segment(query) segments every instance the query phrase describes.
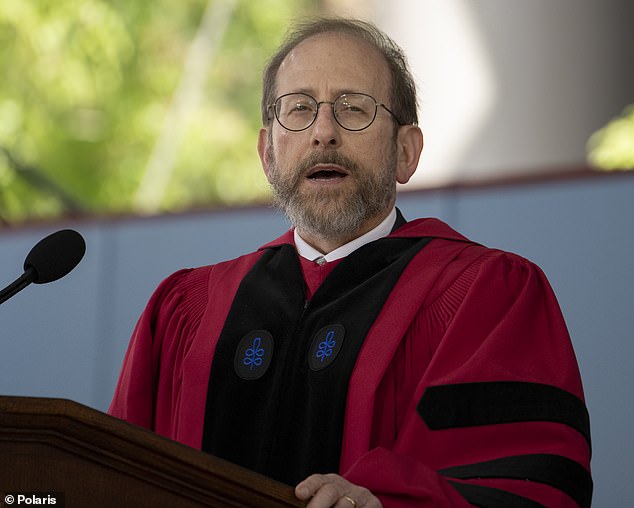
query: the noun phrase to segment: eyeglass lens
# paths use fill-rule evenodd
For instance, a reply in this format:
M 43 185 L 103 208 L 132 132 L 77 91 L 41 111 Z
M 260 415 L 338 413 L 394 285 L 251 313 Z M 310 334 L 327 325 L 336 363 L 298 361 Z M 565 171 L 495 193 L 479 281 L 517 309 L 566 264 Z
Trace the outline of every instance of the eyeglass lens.
M 366 128 L 373 122 L 376 115 L 377 104 L 373 97 L 363 94 L 344 94 L 340 96 L 332 103 L 326 101 L 319 103 L 311 96 L 301 93 L 294 93 L 280 96 L 275 103 L 275 111 L 277 119 L 284 128 L 294 131 L 303 130 L 311 126 L 316 117 L 321 104 L 327 104 L 332 106 L 335 119 L 346 130 L 362 130 Z

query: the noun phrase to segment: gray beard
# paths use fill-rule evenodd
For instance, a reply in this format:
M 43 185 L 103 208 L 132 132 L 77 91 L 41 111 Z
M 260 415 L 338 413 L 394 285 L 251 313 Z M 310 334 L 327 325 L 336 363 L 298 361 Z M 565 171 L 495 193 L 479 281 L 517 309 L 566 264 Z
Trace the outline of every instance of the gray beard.
M 291 223 L 299 232 L 326 239 L 337 241 L 353 237 L 367 220 L 387 212 L 394 202 L 396 191 L 395 177 L 396 159 L 396 145 L 394 144 L 382 171 L 374 172 L 366 171 L 353 161 L 336 152 L 315 154 L 303 161 L 294 173 L 286 177 L 280 175 L 272 149 L 269 154 L 271 163 L 270 178 L 274 204 L 284 212 Z M 299 188 L 306 172 L 317 163 L 331 163 L 340 165 L 348 169 L 351 177 L 355 177 L 356 187 L 352 192 L 347 189 L 325 189 L 319 193 L 314 192 L 302 194 Z

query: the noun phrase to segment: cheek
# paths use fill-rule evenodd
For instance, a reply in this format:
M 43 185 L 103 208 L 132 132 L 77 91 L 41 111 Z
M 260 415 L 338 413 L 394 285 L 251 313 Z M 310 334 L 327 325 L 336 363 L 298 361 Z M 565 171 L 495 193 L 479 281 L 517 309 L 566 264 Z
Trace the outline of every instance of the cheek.
M 292 165 L 303 157 L 307 155 L 308 151 L 305 148 L 305 141 L 299 133 L 295 133 L 283 130 L 282 132 L 273 133 L 272 144 L 272 148 L 278 165 L 287 166 Z
M 351 144 L 351 155 L 356 158 L 365 165 L 371 168 L 379 166 L 383 166 L 386 161 L 390 159 L 391 143 L 385 137 L 377 136 L 370 136 L 363 139 L 359 139 L 359 142 L 353 146 Z

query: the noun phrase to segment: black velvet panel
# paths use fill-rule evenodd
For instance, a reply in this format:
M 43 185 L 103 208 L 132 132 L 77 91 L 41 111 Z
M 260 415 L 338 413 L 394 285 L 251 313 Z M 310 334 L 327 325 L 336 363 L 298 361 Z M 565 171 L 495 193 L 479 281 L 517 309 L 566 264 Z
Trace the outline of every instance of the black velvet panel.
M 476 507 L 485 508 L 546 508 L 544 505 L 529 499 L 503 490 L 487 487 L 450 481 L 449 483 L 470 503 Z
M 565 424 L 579 431 L 591 446 L 589 415 L 583 401 L 570 393 L 550 385 L 526 382 L 481 382 L 449 385 L 432 386 L 426 389 L 417 407 L 419 413 L 429 428 L 433 430 L 517 422 L 547 421 Z
M 392 233 L 404 225 L 408 223 L 407 222 L 399 208 L 396 208 L 396 214 L 397 214 L 396 218 L 395 223 L 392 229 Z
M 586 469 L 575 461 L 558 455 L 546 454 L 532 454 L 528 455 L 512 456 L 484 462 L 447 468 L 439 471 L 443 475 L 458 479 L 485 478 L 504 478 L 526 480 L 547 484 L 564 492 L 574 499 L 581 508 L 589 508 L 591 504 L 593 485 L 590 475 Z
M 202 446 L 203 450 L 258 471 L 267 463 L 269 450 L 264 446 L 263 436 L 273 433 L 275 422 L 270 419 L 271 406 L 261 401 L 271 401 L 271 393 L 280 383 L 277 366 L 283 360 L 277 352 L 283 352 L 282 343 L 290 341 L 288 326 L 302 313 L 304 306 L 304 284 L 298 259 L 290 247 L 277 250 L 267 250 L 242 282 L 238 290 L 217 345 L 210 373 Z M 243 338 L 257 330 L 267 331 L 271 336 L 275 353 L 269 360 L 269 368 L 263 376 L 255 381 L 242 379 L 235 371 L 234 364 L 235 355 Z M 249 427 L 258 427 L 258 432 L 251 431 Z
M 316 292 L 310 302 L 305 302 L 305 288 L 300 264 L 294 246 L 286 245 L 269 249 L 265 252 L 240 284 L 219 339 L 211 369 L 202 445 L 203 450 L 289 484 L 294 484 L 313 473 L 338 472 L 348 382 L 359 351 L 367 334 L 402 272 L 413 257 L 429 242 L 430 238 L 383 238 L 360 248 L 338 264 Z M 270 362 L 265 373 L 254 379 L 244 379 L 245 365 L 251 369 L 255 351 L 265 342 L 256 340 L 264 330 L 272 336 L 271 357 L 263 350 L 260 356 Z M 322 356 L 311 361 L 309 357 L 317 353 Z

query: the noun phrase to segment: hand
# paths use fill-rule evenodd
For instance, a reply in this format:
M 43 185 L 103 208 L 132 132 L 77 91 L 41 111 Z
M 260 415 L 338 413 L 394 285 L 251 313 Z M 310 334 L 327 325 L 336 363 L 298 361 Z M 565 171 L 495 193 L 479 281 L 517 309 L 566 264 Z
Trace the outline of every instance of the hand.
M 310 501 L 306 508 L 382 508 L 381 502 L 368 489 L 351 483 L 339 475 L 333 474 L 314 474 L 309 477 L 297 485 L 295 489 L 296 496 L 301 500 Z

